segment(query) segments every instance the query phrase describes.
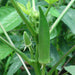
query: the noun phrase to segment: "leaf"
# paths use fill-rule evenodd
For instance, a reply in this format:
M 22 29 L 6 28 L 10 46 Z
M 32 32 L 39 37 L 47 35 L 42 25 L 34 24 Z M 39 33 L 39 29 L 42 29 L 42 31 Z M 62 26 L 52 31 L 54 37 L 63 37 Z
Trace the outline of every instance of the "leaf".
M 48 6 L 48 3 L 45 1 L 41 1 L 36 4 L 39 6 Z
M 49 65 L 48 63 L 48 66 L 52 67 L 59 61 L 61 57 L 56 48 L 56 46 L 55 48 L 51 42 L 50 47 L 50 55 L 52 56 L 50 56 L 52 60 L 50 63 Z M 63 65 L 65 60 L 56 68 L 59 70 L 61 70 L 62 65 Z
M 59 47 L 60 49 L 63 53 L 64 56 L 72 47 L 74 45 L 70 42 L 68 42 L 62 37 L 60 37 L 59 41 L 58 45 L 59 43 Z M 72 57 L 72 53 L 71 53 L 67 56 Z
M 60 14 L 59 14 L 58 10 L 54 7 L 53 6 L 50 10 L 51 15 L 56 16 L 54 17 L 59 17 Z
M 75 75 L 75 65 L 73 65 L 65 67 L 65 71 L 66 69 L 70 74 Z
M 39 53 L 38 51 L 39 55 L 39 62 L 43 64 L 49 63 L 50 61 L 50 40 L 49 31 L 49 27 L 47 21 L 43 12 L 41 8 L 39 7 L 40 16 L 40 20 L 39 33 Z
M 67 13 L 66 13 L 62 19 L 63 22 L 69 27 L 73 34 L 75 34 L 75 10 L 71 8 L 70 8 Z M 67 6 L 61 6 L 58 10 L 57 8 L 57 13 L 55 8 L 55 10 L 53 9 L 54 10 L 50 10 L 51 14 L 56 17 L 60 17 L 59 16 L 61 13 L 66 7 Z M 56 15 L 57 14 L 59 15 Z
M 7 32 L 8 31 L 9 31 L 13 29 L 19 25 L 21 25 L 19 24 L 23 21 L 22 20 L 14 8 L 10 7 L 1 7 L 0 10 L 0 21 L 3 26 Z M 0 27 L 0 33 L 3 33 L 2 29 Z
M 15 0 L 18 2 L 26 6 L 26 5 L 29 0 Z M 32 0 L 30 0 L 30 1 L 31 1 Z
M 0 40 L 0 60 L 4 59 L 5 58 L 12 53 L 13 50 L 7 45 Z
M 56 2 L 57 1 L 59 0 L 45 0 L 47 3 L 52 4 Z
M 59 26 L 57 26 L 52 32 L 50 36 L 50 39 L 53 39 L 59 35 L 61 31 L 61 25 Z
M 65 0 L 65 2 L 67 5 L 70 1 L 71 0 Z M 75 1 L 72 5 L 72 6 L 75 10 Z
M 59 35 L 61 31 L 62 27 L 62 25 L 61 27 L 62 23 L 59 23 L 59 27 L 58 25 L 52 32 L 52 34 L 50 34 L 50 39 L 53 39 Z M 55 20 L 55 18 L 51 15 L 50 11 L 47 16 L 47 20 L 49 24 L 50 28 L 51 26 Z M 51 10 L 55 10 L 56 11 L 56 12 L 51 12 L 56 14 L 54 15 L 58 15 L 59 17 L 59 15 L 60 14 L 56 13 L 58 11 L 54 9 L 56 8 L 51 8 Z M 44 10 L 44 9 L 43 8 L 43 10 Z
M 21 61 L 19 60 L 18 56 L 16 56 L 12 59 L 11 63 L 12 62 L 11 66 L 10 66 L 8 71 L 7 74 L 8 75 L 14 75 L 17 71 L 22 65 Z
M 52 67 L 54 65 L 59 61 L 60 57 L 58 53 L 56 48 L 51 44 L 50 46 L 51 52 L 50 51 L 51 58 L 54 60 L 50 63 Z
M 19 34 L 14 35 L 16 34 L 13 35 L 9 34 L 9 35 L 15 46 L 17 48 L 21 50 L 24 49 L 23 36 L 24 35 L 17 35 Z
M 25 14 L 29 15 L 32 11 L 30 2 L 29 0 L 26 6 L 26 7 L 22 4 L 18 2 L 17 3 L 18 5 Z M 26 8 L 27 6 L 27 10 Z
M 26 6 L 27 2 L 30 1 L 31 5 L 32 4 L 32 0 L 16 0 L 18 2 Z M 39 2 L 37 1 L 39 0 L 35 0 L 35 3 Z
M 9 56 L 6 63 L 5 64 L 4 72 L 3 75 L 6 75 L 8 68 L 10 64 L 11 58 L 13 57 Z

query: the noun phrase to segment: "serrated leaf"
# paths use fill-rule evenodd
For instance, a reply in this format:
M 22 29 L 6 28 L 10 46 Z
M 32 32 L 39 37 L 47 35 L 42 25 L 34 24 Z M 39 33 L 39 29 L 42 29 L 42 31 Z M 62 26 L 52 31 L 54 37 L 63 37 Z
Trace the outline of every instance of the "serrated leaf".
M 45 0 L 47 3 L 52 4 L 58 1 L 59 0 Z
M 7 45 L 0 40 L 0 60 L 4 59 L 5 58 L 12 53 L 13 50 Z
M 40 16 L 40 21 L 39 34 L 39 62 L 43 64 L 49 63 L 50 61 L 50 40 L 49 31 L 49 27 L 45 16 L 41 8 L 39 6 Z
M 19 24 L 23 21 L 22 20 L 14 8 L 10 7 L 1 7 L 0 10 L 0 21 L 3 26 L 7 32 L 8 31 L 9 31 L 13 29 L 19 25 L 21 25 Z M 2 29 L 0 27 L 0 33 L 3 33 Z

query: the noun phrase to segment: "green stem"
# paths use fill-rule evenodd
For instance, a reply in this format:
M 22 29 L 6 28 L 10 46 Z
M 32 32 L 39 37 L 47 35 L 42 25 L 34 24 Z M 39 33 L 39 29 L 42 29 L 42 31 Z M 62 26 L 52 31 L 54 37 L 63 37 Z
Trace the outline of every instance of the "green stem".
M 32 0 L 33 10 L 36 11 L 35 6 L 35 0 Z
M 1 23 L 0 22 L 0 26 L 8 40 L 13 47 L 15 47 L 13 43 L 8 34 Z M 16 53 L 23 65 L 28 74 L 30 75 L 30 73 L 25 64 L 23 60 L 19 54 L 17 53 Z
M 68 75 L 68 72 L 67 72 L 62 75 Z
M 74 2 L 75 0 L 71 0 L 70 2 L 64 10 L 57 19 L 52 26 L 49 31 L 50 33 L 51 35 L 51 33 L 58 24 L 62 18 L 71 6 Z
M 49 5 L 47 10 L 45 14 L 45 16 L 47 16 L 49 11 L 51 7 L 51 5 Z
M 31 56 L 32 60 L 34 58 L 33 54 L 33 50 L 31 46 L 30 45 L 29 49 Z
M 38 61 L 38 43 L 36 41 L 36 51 L 35 56 L 35 60 Z
M 22 11 L 19 7 L 15 0 L 11 0 L 12 3 L 15 8 L 23 20 L 26 24 L 28 28 L 33 36 L 36 36 L 36 33 L 33 27 L 32 28 L 32 24 L 28 21 L 26 17 Z
M 69 54 L 75 50 L 75 45 L 62 57 L 57 63 L 56 63 L 50 71 L 50 73 L 49 71 L 47 75 L 52 75 L 52 74 L 58 65 L 66 58 Z
M 4 72 L 3 75 L 6 75 L 7 71 L 9 67 L 10 63 L 12 57 L 11 56 L 7 59 L 7 63 L 6 61 Z
M 40 66 L 39 62 L 37 62 L 33 64 L 34 69 L 35 73 L 35 75 L 41 75 Z
M 7 33 L 5 29 L 1 23 L 0 22 L 0 26 L 4 33 L 6 37 L 12 46 L 14 46 L 14 45 Z
M 42 67 L 43 66 L 42 70 L 42 74 L 40 75 L 45 75 L 45 65 L 43 63 Z
M 55 73 L 55 75 L 58 75 L 58 70 L 56 68 Z
M 36 61 L 34 60 L 29 59 L 24 53 L 23 53 L 18 49 L 13 46 L 4 39 L 1 37 L 0 36 L 0 40 L 6 44 L 13 50 L 19 54 L 22 58 L 30 64 L 34 63 Z
M 35 59 L 36 61 L 33 65 L 35 73 L 35 75 L 41 75 L 40 66 L 39 62 L 38 61 L 38 40 L 36 40 L 36 48 Z M 36 39 L 38 38 L 37 36 Z

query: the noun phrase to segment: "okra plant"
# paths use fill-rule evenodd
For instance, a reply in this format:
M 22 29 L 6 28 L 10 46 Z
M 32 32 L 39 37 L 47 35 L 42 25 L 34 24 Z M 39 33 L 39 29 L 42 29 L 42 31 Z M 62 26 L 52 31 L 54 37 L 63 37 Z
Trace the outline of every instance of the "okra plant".
M 54 25 L 49 25 L 48 21 L 47 20 L 47 16 L 49 12 L 49 11 L 53 4 L 57 2 L 59 0 L 44 0 L 48 3 L 48 7 L 46 11 L 43 11 L 43 8 L 40 6 L 39 5 L 37 9 L 35 5 L 35 0 L 32 0 L 32 2 L 28 1 L 28 4 L 27 2 L 26 7 L 22 4 L 18 2 L 15 0 L 11 0 L 11 1 L 17 12 L 22 19 L 23 21 L 26 25 L 29 32 L 29 33 L 26 31 L 25 30 L 23 34 L 24 46 L 25 47 L 24 50 L 25 51 L 27 47 L 28 49 L 30 54 L 30 58 L 24 53 L 15 47 L 12 41 L 9 37 L 4 27 L 0 24 L 0 26 L 2 29 L 4 33 L 7 38 L 8 41 L 7 41 L 0 36 L 0 41 L 5 44 L 12 50 L 17 54 L 23 65 L 25 67 L 25 65 L 24 61 L 28 63 L 29 65 L 33 67 L 35 74 L 36 75 L 53 75 L 54 71 L 57 73 L 55 73 L 55 75 L 58 75 L 58 72 L 56 72 L 56 71 L 57 66 L 62 63 L 62 62 L 69 54 L 75 50 L 75 46 L 73 47 L 62 57 L 61 58 L 51 69 L 48 73 L 47 68 L 48 64 L 50 64 L 51 63 L 50 50 L 51 52 L 50 47 L 50 36 L 52 33 L 52 32 L 56 27 L 62 18 L 66 13 L 71 6 L 74 2 L 75 0 L 71 0 L 70 2 L 59 16 L 53 24 Z M 32 75 L 31 74 L 28 70 L 29 69 L 25 68 L 26 70 L 28 74 L 28 75 Z M 33 46 L 34 44 L 35 42 L 35 47 Z M 30 32 L 30 36 L 29 34 Z

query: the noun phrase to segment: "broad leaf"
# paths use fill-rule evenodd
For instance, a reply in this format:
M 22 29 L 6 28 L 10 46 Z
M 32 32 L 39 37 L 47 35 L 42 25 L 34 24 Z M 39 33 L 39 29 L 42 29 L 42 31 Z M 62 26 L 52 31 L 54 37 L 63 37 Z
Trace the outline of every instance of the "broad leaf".
M 57 1 L 59 0 L 45 0 L 47 3 L 52 4 L 56 2 Z
M 14 35 L 16 34 L 12 35 L 9 34 L 9 35 L 15 46 L 17 48 L 21 50 L 24 48 L 23 37 L 22 35 Z
M 12 53 L 13 50 L 7 45 L 0 40 L 0 60 L 4 59 L 5 58 Z
M 58 26 L 54 29 L 50 35 L 50 39 L 53 39 L 59 35 L 61 31 L 62 27 L 62 25 L 61 27 L 62 23 L 59 23 L 59 26 Z M 47 23 L 48 21 L 50 28 L 51 26 L 52 25 L 54 21 L 54 17 L 49 13 L 48 12 L 47 19 Z
M 22 65 L 21 61 L 19 60 L 18 56 L 16 56 L 12 59 L 11 63 L 12 63 L 10 67 L 9 68 L 8 73 L 7 71 L 7 75 L 13 75 L 18 71 L 16 70 L 20 70 L 19 69 Z
M 42 0 L 36 4 L 39 6 L 48 6 L 48 3 Z
M 61 57 L 57 50 L 55 46 L 52 45 L 54 44 L 50 44 L 50 55 L 52 56 L 50 56 L 52 60 L 50 64 L 47 64 L 51 67 L 52 67 L 59 61 Z M 63 65 L 65 60 L 56 68 L 59 70 L 61 70 L 62 65 Z
M 65 71 L 66 69 L 71 75 L 75 75 L 75 65 L 73 65 L 65 67 Z
M 0 21 L 3 26 L 7 32 L 8 31 L 9 31 L 13 29 L 19 25 L 21 25 L 19 24 L 23 21 L 22 20 L 14 8 L 10 7 L 1 7 L 0 10 Z M 0 33 L 3 33 L 2 29 L 0 27 Z
M 62 20 L 71 30 L 75 35 L 75 10 L 71 8 L 70 8 L 67 13 L 66 13 L 62 19 Z M 56 8 L 54 11 L 53 7 L 50 11 L 53 16 L 58 17 L 59 17 L 59 16 L 61 13 L 66 7 L 67 6 L 61 6 L 60 8 L 56 10 Z

